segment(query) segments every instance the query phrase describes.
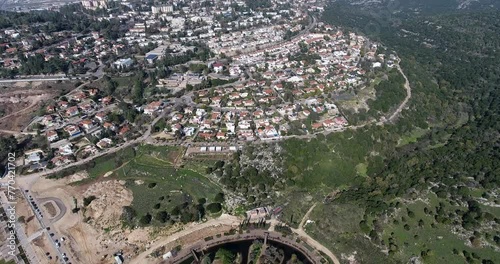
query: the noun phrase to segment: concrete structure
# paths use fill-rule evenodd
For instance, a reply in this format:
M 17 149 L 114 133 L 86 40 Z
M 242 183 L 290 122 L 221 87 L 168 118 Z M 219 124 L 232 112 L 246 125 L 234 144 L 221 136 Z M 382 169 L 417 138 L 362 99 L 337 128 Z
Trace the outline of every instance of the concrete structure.
M 130 58 L 126 58 L 128 59 L 120 59 L 114 62 L 113 65 L 118 69 L 123 69 L 129 67 L 133 65 L 133 60 Z
M 158 7 L 153 6 L 151 9 L 151 10 L 153 14 L 166 13 L 172 13 L 173 11 L 173 6 L 171 5 L 167 5 L 163 6 L 156 6 Z

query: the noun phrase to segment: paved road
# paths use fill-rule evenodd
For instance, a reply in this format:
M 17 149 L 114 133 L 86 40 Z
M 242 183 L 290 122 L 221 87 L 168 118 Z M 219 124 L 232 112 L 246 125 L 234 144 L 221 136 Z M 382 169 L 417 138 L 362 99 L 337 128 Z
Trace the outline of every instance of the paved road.
M 72 80 L 85 78 L 94 76 L 98 78 L 102 77 L 104 74 L 104 70 L 103 72 L 104 65 L 100 65 L 96 71 L 97 72 L 85 74 L 81 74 L 74 76 L 66 76 L 65 74 L 43 75 L 38 75 L 18 76 L 18 78 L 12 79 L 0 79 L 0 83 L 4 83 L 27 82 L 38 82 L 47 81 Z
M 49 231 L 46 229 L 48 228 L 50 223 L 48 225 L 44 222 L 42 217 L 36 212 L 34 207 L 31 203 L 28 197 L 28 194 L 22 189 L 20 189 L 26 201 L 29 205 L 35 216 L 35 218 L 39 223 L 42 229 L 41 231 L 46 235 L 55 252 L 56 252 L 59 258 L 59 262 L 63 264 L 67 262 L 63 260 L 63 255 L 62 249 L 63 251 L 63 246 L 61 242 L 61 246 L 56 246 L 55 239 L 54 241 L 55 237 L 50 236 Z M 39 207 L 40 209 L 41 204 L 37 198 L 32 194 L 30 193 L 32 196 L 33 200 Z
M 159 240 L 154 242 L 149 248 L 130 261 L 131 264 L 140 264 L 147 263 L 147 257 L 154 251 L 160 247 L 177 240 L 180 238 L 201 230 L 206 228 L 225 225 L 228 226 L 237 226 L 241 223 L 241 219 L 237 217 L 229 215 L 223 215 L 216 219 L 212 219 L 204 223 L 193 223 L 178 232 L 163 238 Z M 304 241 L 315 249 L 324 253 L 336 264 L 340 264 L 338 258 L 328 249 L 315 240 L 302 230 L 300 229 L 292 229 L 292 231 L 302 237 Z M 275 219 L 270 220 L 271 226 L 274 226 L 282 223 Z M 310 211 L 315 207 L 313 206 Z
M 35 132 L 24 132 L 8 130 L 0 130 L 0 133 L 9 134 L 16 136 L 17 135 L 37 135 L 37 133 Z
M 317 250 L 322 252 L 326 254 L 334 263 L 335 264 L 340 264 L 340 262 L 336 256 L 327 248 L 317 241 L 315 240 L 311 237 L 304 231 L 299 229 L 293 229 L 292 227 L 292 231 L 302 237 L 305 238 L 306 243 L 308 244 Z
M 151 253 L 160 247 L 192 233 L 197 232 L 203 229 L 215 226 L 227 225 L 230 226 L 235 225 L 235 226 L 239 225 L 241 221 L 238 217 L 225 214 L 216 219 L 212 219 L 204 223 L 193 223 L 187 226 L 185 226 L 183 230 L 163 238 L 154 242 L 149 247 L 149 249 L 143 252 L 130 261 L 131 264 L 141 264 L 148 263 L 146 260 Z
M 27 257 L 30 262 L 35 263 L 40 263 L 40 262 L 24 230 L 24 229 L 21 224 L 16 219 L 15 228 L 16 235 L 19 242 L 19 244 L 24 250 Z M 9 216 L 8 211 L 9 204 L 13 204 L 15 207 L 15 203 L 12 203 L 8 200 L 3 191 L 0 191 L 0 200 L 3 207 L 8 216 Z M 21 190 L 17 190 L 15 191 L 19 191 Z
M 37 78 L 19 79 L 2 79 L 1 78 L 0 83 L 8 83 L 25 82 L 33 82 L 50 81 L 69 80 L 69 78 L 67 77 L 51 77 L 49 78 Z
M 1 130 L 0 128 L 0 133 L 9 134 L 16 136 L 21 135 L 37 135 L 37 133 L 35 132 L 18 131 L 8 130 Z M 29 105 L 29 106 L 12 113 L 9 114 L 0 118 L 0 121 L 23 112 L 29 110 L 38 104 L 38 102 L 34 103 Z M 88 81 L 84 83 L 73 89 L 70 93 L 77 91 L 82 88 L 91 83 L 91 81 Z M 112 106 L 112 105 L 103 109 L 103 111 Z M 96 81 L 100 80 L 98 78 Z M 59 129 L 60 127 L 56 128 Z
M 30 177 L 34 179 L 56 173 L 63 170 L 76 166 L 82 165 L 93 160 L 98 157 L 113 153 L 126 148 L 135 144 L 141 143 L 149 137 L 151 133 L 152 128 L 160 119 L 164 117 L 166 111 L 163 111 L 158 117 L 153 120 L 146 130 L 142 136 L 134 140 L 128 141 L 121 145 L 113 148 L 107 149 L 105 151 L 99 152 L 93 156 L 59 167 L 52 169 L 48 169 L 44 171 L 36 173 L 30 174 L 26 177 Z
M 199 241 L 193 244 L 192 244 L 180 251 L 176 257 L 160 262 L 160 264 L 181 263 L 188 259 L 192 256 L 192 250 L 196 252 L 205 251 L 212 248 L 229 243 L 259 239 L 267 239 L 267 243 L 274 242 L 288 246 L 303 254 L 309 261 L 307 262 L 319 263 L 323 257 L 318 253 L 313 252 L 304 246 L 304 244 L 296 241 L 294 237 L 286 236 L 288 237 L 283 237 L 281 233 L 271 231 L 262 229 L 254 229 L 242 234 L 237 233 L 232 235 L 218 237 L 214 236 L 210 241 Z M 267 244 L 264 244 L 262 248 L 261 253 L 265 250 Z
M 45 197 L 47 198 L 42 198 L 38 199 L 40 205 L 41 205 L 46 202 L 54 202 L 59 209 L 59 212 L 54 218 L 50 219 L 50 223 L 54 223 L 61 219 L 66 213 L 67 212 L 67 208 L 64 204 L 61 199 L 54 197 Z

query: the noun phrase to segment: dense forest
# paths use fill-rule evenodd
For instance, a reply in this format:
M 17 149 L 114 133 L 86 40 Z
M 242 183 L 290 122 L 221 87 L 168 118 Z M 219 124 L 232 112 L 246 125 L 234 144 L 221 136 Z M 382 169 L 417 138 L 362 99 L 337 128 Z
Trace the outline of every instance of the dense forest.
M 34 34 L 42 32 L 47 33 L 58 32 L 67 30 L 70 31 L 79 32 L 83 34 L 88 33 L 91 31 L 100 31 L 106 38 L 113 39 L 117 39 L 124 32 L 119 21 L 115 19 L 98 21 L 91 19 L 86 15 L 83 12 L 78 5 L 69 5 L 60 9 L 60 12 L 52 11 L 11 12 L 5 11 L 0 11 L 0 29 L 15 28 L 19 28 L 29 26 L 29 30 Z
M 17 29 L 23 34 L 37 36 L 42 33 L 50 34 L 57 32 L 62 32 L 69 36 L 71 32 L 78 32 L 78 34 L 87 34 L 93 31 L 97 31 L 107 39 L 115 40 L 124 35 L 127 27 L 121 23 L 118 19 L 103 20 L 99 21 L 88 17 L 79 5 L 68 5 L 61 8 L 59 12 L 53 11 L 10 12 L 8 11 L 0 11 L 0 30 L 9 29 Z M 46 61 L 43 56 L 39 55 L 26 58 L 19 53 L 17 57 L 21 60 L 21 67 L 12 69 L 0 68 L 0 78 L 12 78 L 19 74 L 26 75 L 64 73 L 67 74 L 70 69 L 69 62 L 58 57 L 54 57 Z M 38 40 L 32 39 L 33 49 L 54 44 L 58 41 L 62 40 L 62 36 L 54 37 L 49 40 Z M 48 49 L 54 53 L 54 46 Z
M 402 60 L 401 65 L 410 81 L 412 92 L 409 109 L 405 110 L 393 125 L 377 126 L 318 137 L 306 144 L 297 140 L 289 140 L 283 144 L 286 154 L 285 176 L 295 182 L 297 194 L 302 190 L 316 190 L 325 200 L 315 214 L 323 218 L 311 231 L 315 237 L 340 253 L 357 252 L 356 258 L 363 263 L 396 263 L 419 259 L 425 263 L 435 263 L 443 260 L 472 263 L 496 263 L 500 260 L 495 252 L 500 247 L 499 212 L 491 204 L 499 205 L 498 188 L 500 177 L 500 68 L 497 61 L 500 56 L 500 11 L 457 12 L 435 15 L 402 12 L 382 20 L 375 12 L 334 2 L 324 12 L 324 21 L 362 33 L 396 51 Z M 359 226 L 350 226 L 342 222 L 347 218 L 352 222 L 359 222 Z M 446 248 L 441 249 L 433 241 L 441 239 Z M 343 207 L 347 216 L 340 216 Z

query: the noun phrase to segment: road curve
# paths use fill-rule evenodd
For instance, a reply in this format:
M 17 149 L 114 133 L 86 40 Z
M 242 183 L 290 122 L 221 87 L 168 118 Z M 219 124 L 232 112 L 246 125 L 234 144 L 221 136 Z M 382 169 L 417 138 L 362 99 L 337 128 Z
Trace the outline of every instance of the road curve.
M 132 264 L 141 264 L 150 263 L 147 261 L 149 255 L 160 247 L 175 241 L 180 238 L 209 227 L 225 225 L 230 226 L 236 226 L 240 224 L 242 220 L 235 216 L 224 214 L 216 219 L 211 219 L 204 223 L 193 223 L 186 226 L 180 231 L 172 234 L 168 236 L 162 238 L 154 242 L 150 245 L 146 251 L 144 251 L 135 257 L 129 262 Z
M 307 244 L 313 247 L 317 250 L 322 252 L 328 256 L 333 262 L 335 264 L 340 264 L 340 262 L 336 256 L 327 248 L 317 241 L 315 240 L 311 237 L 304 231 L 300 229 L 293 229 L 292 227 L 292 231 L 297 234 L 307 239 L 305 239 L 305 240 Z
M 67 208 L 64 204 L 61 199 L 54 197 L 46 197 L 44 198 L 39 198 L 37 199 L 40 204 L 42 204 L 48 202 L 54 202 L 59 208 L 59 214 L 58 214 L 53 218 L 49 220 L 51 221 L 49 222 L 54 223 L 61 219 L 66 213 L 67 212 Z

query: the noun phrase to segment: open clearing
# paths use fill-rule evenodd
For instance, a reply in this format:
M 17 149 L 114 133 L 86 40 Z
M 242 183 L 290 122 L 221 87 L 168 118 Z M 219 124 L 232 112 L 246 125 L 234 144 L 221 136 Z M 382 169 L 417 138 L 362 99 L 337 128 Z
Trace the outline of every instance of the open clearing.
M 162 210 L 170 211 L 175 207 L 184 203 L 194 203 L 201 198 L 206 198 L 208 204 L 215 195 L 222 190 L 220 187 L 195 171 L 187 169 L 178 169 L 174 167 L 174 163 L 179 159 L 182 154 L 182 150 L 177 148 L 169 147 L 157 147 L 149 145 L 139 147 L 136 153 L 136 157 L 129 161 L 125 161 L 125 165 L 115 171 L 111 178 L 122 180 L 126 182 L 125 186 L 133 192 L 134 199 L 131 206 L 136 210 L 139 217 L 148 213 L 152 214 Z M 160 204 L 159 208 L 153 208 L 156 204 Z
M 19 178 L 20 183 L 26 185 L 37 199 L 52 197 L 58 198 L 68 210 L 62 218 L 53 224 L 53 229 L 58 237 L 63 236 L 69 240 L 65 244 L 65 251 L 75 263 L 86 263 L 90 264 L 111 263 L 113 254 L 121 250 L 127 260 L 149 248 L 153 242 L 163 240 L 165 236 L 182 227 L 181 224 L 169 222 L 163 225 L 155 219 L 149 227 L 137 228 L 124 228 L 121 219 L 124 206 L 132 206 L 136 211 L 138 217 L 147 213 L 154 215 L 161 210 L 169 211 L 176 207 L 187 203 L 196 205 L 199 198 L 206 198 L 209 204 L 221 190 L 219 186 L 197 172 L 174 165 L 181 160 L 183 148 L 144 146 L 126 149 L 109 157 L 97 160 L 96 165 L 88 174 L 82 172 L 57 180 L 41 178 L 34 182 L 29 178 Z M 26 228 L 29 236 L 40 229 L 27 207 L 23 208 L 21 202 L 19 211 L 26 214 Z M 45 252 L 50 250 L 45 248 L 47 244 L 41 237 L 35 241 L 43 250 L 36 251 L 40 259 L 47 259 Z M 41 206 L 46 213 L 53 214 L 52 204 Z M 84 206 L 84 198 L 96 197 Z M 75 207 L 79 208 L 79 212 L 72 212 Z
M 103 225 L 109 225 L 120 226 L 119 215 L 121 214 L 122 206 L 130 204 L 132 197 L 131 192 L 124 187 L 121 183 L 115 180 L 100 181 L 84 185 L 76 186 L 68 185 L 73 178 L 70 177 L 58 180 L 51 180 L 42 178 L 34 183 L 31 191 L 36 198 L 55 197 L 60 199 L 68 209 L 75 208 L 75 199 L 81 210 L 77 213 L 73 213 L 69 209 L 66 213 L 60 220 L 54 223 L 54 231 L 60 236 L 68 237 L 68 242 L 66 243 L 67 253 L 76 263 L 109 263 L 110 258 L 101 258 L 106 255 L 110 256 L 121 248 L 126 252 L 131 252 L 135 246 L 125 241 L 133 241 L 135 235 L 131 235 L 131 232 L 124 232 L 108 233 L 103 230 Z M 94 194 L 97 198 L 89 205 L 85 207 L 82 204 L 83 198 Z M 39 259 L 46 258 L 43 251 L 43 256 L 39 256 Z
M 74 82 L 48 83 L 35 82 L 33 83 L 24 83 L 23 85 L 15 84 L 4 85 L 0 91 L 0 129 L 4 130 L 19 131 L 23 130 L 28 124 L 30 120 L 34 117 L 41 106 L 60 94 L 75 89 Z

